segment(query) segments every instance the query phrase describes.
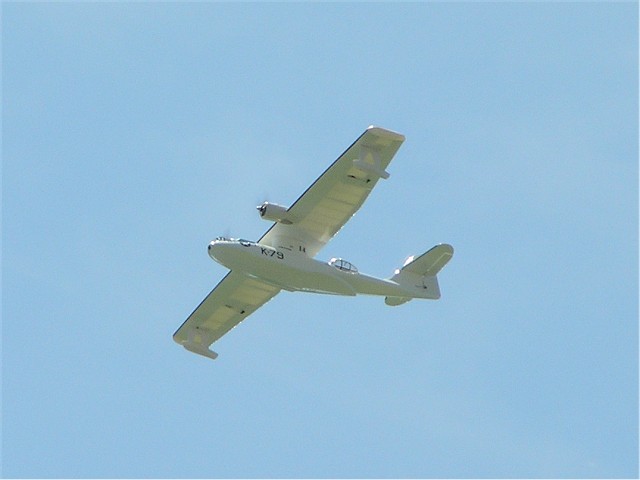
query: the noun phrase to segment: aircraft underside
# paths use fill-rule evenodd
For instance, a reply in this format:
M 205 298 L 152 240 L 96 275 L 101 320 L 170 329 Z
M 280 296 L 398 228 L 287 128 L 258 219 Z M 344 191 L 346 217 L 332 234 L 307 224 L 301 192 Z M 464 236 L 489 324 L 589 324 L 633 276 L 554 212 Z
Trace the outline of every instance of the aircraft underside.
M 353 265 L 341 258 L 325 262 L 313 259 L 318 253 L 341 229 L 363 204 L 379 180 L 387 180 L 390 175 L 386 170 L 405 138 L 401 134 L 375 126 L 371 126 L 333 162 L 289 208 L 268 202 L 258 205 L 259 217 L 273 224 L 257 242 L 220 237 L 209 244 L 209 256 L 231 270 L 204 299 L 172 336 L 174 340 L 188 350 L 212 359 L 218 356 L 209 347 L 283 290 L 352 296 L 360 294 L 384 296 L 386 305 L 398 306 L 414 298 L 435 299 L 440 298 L 437 274 L 452 257 L 453 247 L 441 243 L 419 256 L 412 256 L 387 279 L 377 278 L 360 273 Z
M 438 286 L 420 277 L 413 282 L 400 283 L 389 279 L 381 279 L 360 273 L 349 263 L 335 259 L 327 263 L 310 258 L 304 254 L 278 249 L 244 240 L 219 239 L 211 242 L 208 249 L 211 258 L 233 271 L 241 272 L 288 291 L 300 291 L 316 293 L 354 296 L 358 294 L 408 298 L 439 298 Z

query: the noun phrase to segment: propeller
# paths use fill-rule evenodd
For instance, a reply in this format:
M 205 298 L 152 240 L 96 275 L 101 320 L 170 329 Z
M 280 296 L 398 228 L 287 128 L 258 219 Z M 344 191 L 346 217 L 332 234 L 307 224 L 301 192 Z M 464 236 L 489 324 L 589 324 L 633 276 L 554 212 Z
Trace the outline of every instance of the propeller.
M 261 218 L 264 214 L 265 210 L 265 205 L 266 203 L 270 203 L 270 195 L 266 192 L 264 192 L 262 196 L 259 199 L 259 200 L 256 205 L 256 209 L 259 211 Z

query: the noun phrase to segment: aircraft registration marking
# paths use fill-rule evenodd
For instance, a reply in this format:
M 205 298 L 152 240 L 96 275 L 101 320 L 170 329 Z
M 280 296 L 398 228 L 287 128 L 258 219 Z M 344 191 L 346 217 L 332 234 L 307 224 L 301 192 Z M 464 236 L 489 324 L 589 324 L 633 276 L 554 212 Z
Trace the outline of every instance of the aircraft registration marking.
M 259 247 L 261 248 L 261 254 L 266 256 L 273 257 L 275 257 L 274 256 L 280 260 L 284 260 L 284 254 L 281 252 L 263 247 Z
M 254 243 L 246 241 L 239 241 L 240 244 L 245 247 L 251 247 L 255 246 L 261 249 L 261 254 L 270 257 L 274 257 L 280 260 L 284 260 L 285 256 L 283 253 L 274 249 L 258 245 Z

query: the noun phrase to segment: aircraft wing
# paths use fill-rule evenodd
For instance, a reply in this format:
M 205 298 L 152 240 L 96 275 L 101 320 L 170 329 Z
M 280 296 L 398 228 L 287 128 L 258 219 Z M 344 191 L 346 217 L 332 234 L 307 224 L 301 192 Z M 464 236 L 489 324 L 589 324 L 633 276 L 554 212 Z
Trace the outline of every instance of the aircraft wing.
M 262 244 L 298 251 L 303 251 L 309 256 L 314 257 L 320 250 L 360 208 L 380 178 L 388 178 L 389 174 L 385 170 L 393 157 L 405 139 L 403 135 L 377 127 L 371 126 L 319 177 L 287 211 L 287 218 L 291 220 L 291 224 L 275 223 L 258 242 Z
M 209 349 L 210 345 L 221 337 L 252 313 L 279 293 L 280 289 L 243 274 L 230 271 L 209 294 L 173 335 L 173 340 L 184 346 L 188 350 L 215 359 L 218 355 Z

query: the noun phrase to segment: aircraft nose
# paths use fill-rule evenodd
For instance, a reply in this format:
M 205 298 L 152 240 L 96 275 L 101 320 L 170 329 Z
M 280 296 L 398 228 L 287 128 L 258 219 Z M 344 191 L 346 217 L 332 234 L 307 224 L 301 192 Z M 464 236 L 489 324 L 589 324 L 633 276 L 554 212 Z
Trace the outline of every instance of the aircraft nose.
M 215 260 L 215 254 L 216 250 L 214 247 L 216 246 L 216 242 L 214 241 L 213 241 L 209 243 L 208 248 L 208 254 L 211 258 Z

